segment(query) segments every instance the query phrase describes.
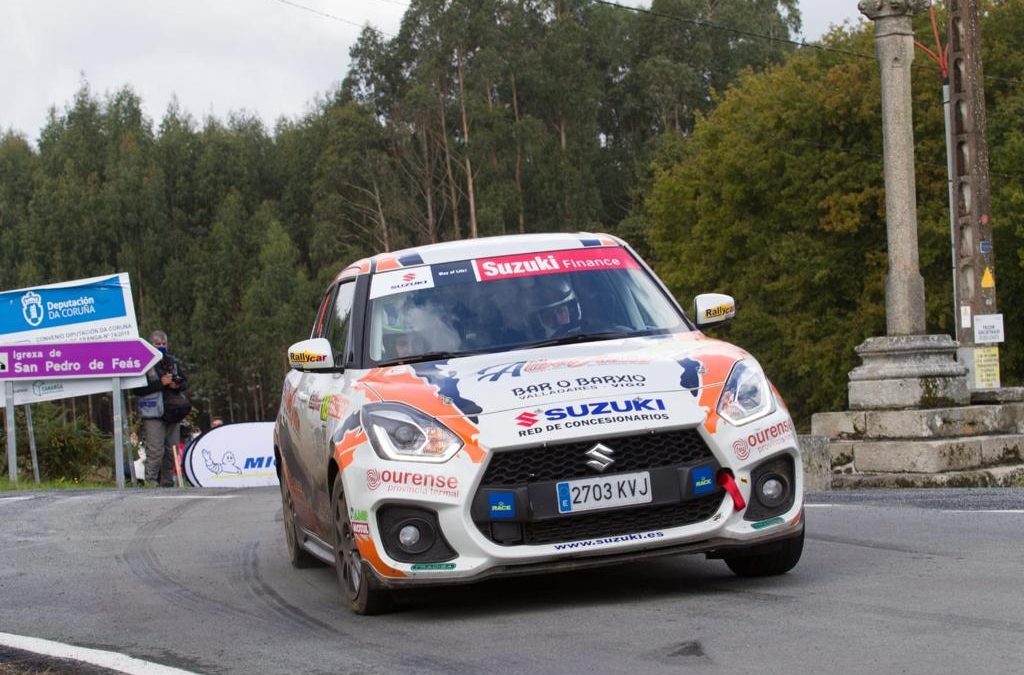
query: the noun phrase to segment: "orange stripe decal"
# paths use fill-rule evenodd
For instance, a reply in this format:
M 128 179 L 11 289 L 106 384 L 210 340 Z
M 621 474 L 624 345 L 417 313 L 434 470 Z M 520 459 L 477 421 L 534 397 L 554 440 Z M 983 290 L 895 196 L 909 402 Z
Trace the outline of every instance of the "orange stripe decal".
M 388 271 L 389 270 L 399 269 L 401 266 L 398 260 L 395 256 L 381 256 L 376 259 L 376 272 Z
M 361 557 L 365 560 L 381 575 L 387 577 L 407 577 L 405 573 L 386 564 L 379 554 L 372 540 L 367 535 L 356 535 L 355 540 Z
M 706 430 L 712 434 L 716 433 L 718 422 L 720 418 L 717 410 L 718 402 L 726 381 L 733 366 L 738 360 L 746 357 L 746 353 L 737 348 L 728 349 L 723 347 L 732 347 L 716 341 L 714 353 L 709 350 L 700 351 L 690 356 L 703 364 L 705 371 L 702 376 L 699 405 L 705 409 L 707 414 L 704 424 Z
M 439 387 L 416 375 L 410 367 L 406 366 L 373 369 L 358 382 L 375 391 L 382 400 L 403 402 L 435 418 L 445 418 L 441 421 L 464 442 L 463 450 L 472 462 L 478 464 L 484 460 L 486 453 L 478 444 L 479 429 L 449 400 L 439 394 Z
M 366 442 L 368 438 L 365 432 L 362 428 L 357 428 L 348 431 L 339 443 L 335 446 L 335 458 L 339 466 L 340 470 L 344 471 L 354 460 L 354 453 L 358 446 Z

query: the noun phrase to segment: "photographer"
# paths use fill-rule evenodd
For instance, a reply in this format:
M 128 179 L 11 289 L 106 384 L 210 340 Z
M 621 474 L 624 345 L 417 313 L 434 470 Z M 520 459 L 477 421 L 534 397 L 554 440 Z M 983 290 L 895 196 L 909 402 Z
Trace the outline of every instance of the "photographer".
M 150 343 L 165 355 L 155 366 L 146 373 L 147 386 L 136 390 L 139 400 L 139 411 L 143 424 L 143 442 L 146 448 L 145 477 L 146 483 L 168 487 L 174 487 L 175 454 L 180 440 L 180 422 L 188 415 L 192 405 L 183 393 L 188 387 L 187 378 L 178 360 L 167 352 L 167 334 L 158 330 L 151 334 Z

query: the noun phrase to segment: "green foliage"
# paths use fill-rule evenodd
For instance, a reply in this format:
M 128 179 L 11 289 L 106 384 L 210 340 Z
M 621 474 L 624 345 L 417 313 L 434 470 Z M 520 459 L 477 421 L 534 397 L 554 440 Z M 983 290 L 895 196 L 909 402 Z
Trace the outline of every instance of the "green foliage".
M 94 478 L 98 470 L 106 469 L 106 476 L 112 472 L 113 443 L 110 436 L 101 432 L 89 421 L 81 416 L 67 421 L 60 407 L 47 403 L 33 405 L 32 414 L 40 476 L 42 480 L 80 481 Z M 19 482 L 31 481 L 33 476 L 27 431 L 23 409 L 19 407 L 16 416 Z M 7 476 L 6 429 L 2 435 L 4 452 L 0 462 L 0 473 Z
M 745 73 L 684 141 L 666 141 L 659 150 L 650 184 L 626 226 L 633 233 L 650 223 L 642 244 L 653 256 L 657 270 L 684 304 L 701 291 L 734 294 L 741 309 L 738 318 L 721 334 L 749 349 L 762 361 L 802 424 L 815 411 L 842 409 L 846 406 L 847 373 L 859 363 L 852 349 L 867 336 L 885 334 L 886 239 L 878 69 L 874 60 L 806 49 L 765 73 Z M 920 262 L 927 289 L 927 327 L 930 333 L 951 333 L 953 321 L 943 117 L 939 77 L 928 68 L 915 69 L 913 83 Z M 1001 289 L 1021 290 L 1021 270 L 1012 256 L 1022 250 L 1022 230 L 1014 235 L 1007 223 L 1021 221 L 1020 203 L 1013 205 L 1011 196 L 994 208 Z M 869 28 L 853 34 L 840 30 L 828 37 L 829 45 L 849 52 L 871 53 L 872 36 Z M 1011 137 L 1021 129 L 1019 109 L 1005 109 L 1006 100 L 995 100 L 989 112 L 992 126 Z M 1021 380 L 1021 346 L 1007 342 L 1003 352 L 1003 381 Z M 1002 144 L 994 153 L 995 166 L 1011 167 Z M 1020 26 L 1020 8 L 1012 19 L 991 14 L 988 20 Z M 1004 300 L 1002 307 L 1010 327 L 1019 309 Z M 1020 175 L 1011 183 L 1019 191 Z

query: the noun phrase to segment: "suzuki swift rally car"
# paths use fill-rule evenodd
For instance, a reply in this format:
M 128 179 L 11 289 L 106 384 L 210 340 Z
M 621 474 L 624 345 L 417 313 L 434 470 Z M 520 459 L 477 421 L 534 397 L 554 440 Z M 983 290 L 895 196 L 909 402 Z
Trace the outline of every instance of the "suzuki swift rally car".
M 324 295 L 309 339 L 292 346 L 274 438 L 287 544 L 293 565 L 334 564 L 347 602 L 360 614 L 386 611 L 395 590 L 417 585 L 469 582 L 493 576 L 579 568 L 678 553 L 705 553 L 745 576 L 782 574 L 798 563 L 803 544 L 802 468 L 793 424 L 784 403 L 752 356 L 735 346 L 705 336 L 697 327 L 722 322 L 736 314 L 732 297 L 716 294 L 697 296 L 693 324 L 645 263 L 622 241 L 604 234 L 503 236 L 427 246 L 361 260 L 342 271 Z

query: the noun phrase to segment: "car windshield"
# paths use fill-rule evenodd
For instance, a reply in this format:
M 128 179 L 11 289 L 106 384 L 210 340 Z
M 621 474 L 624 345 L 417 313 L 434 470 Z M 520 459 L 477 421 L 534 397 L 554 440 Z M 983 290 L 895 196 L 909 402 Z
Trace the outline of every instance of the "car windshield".
M 372 280 L 369 309 L 368 356 L 377 364 L 410 362 L 568 342 L 577 342 L 690 330 L 683 318 L 629 252 L 621 248 L 605 247 L 488 258 L 378 272 Z

